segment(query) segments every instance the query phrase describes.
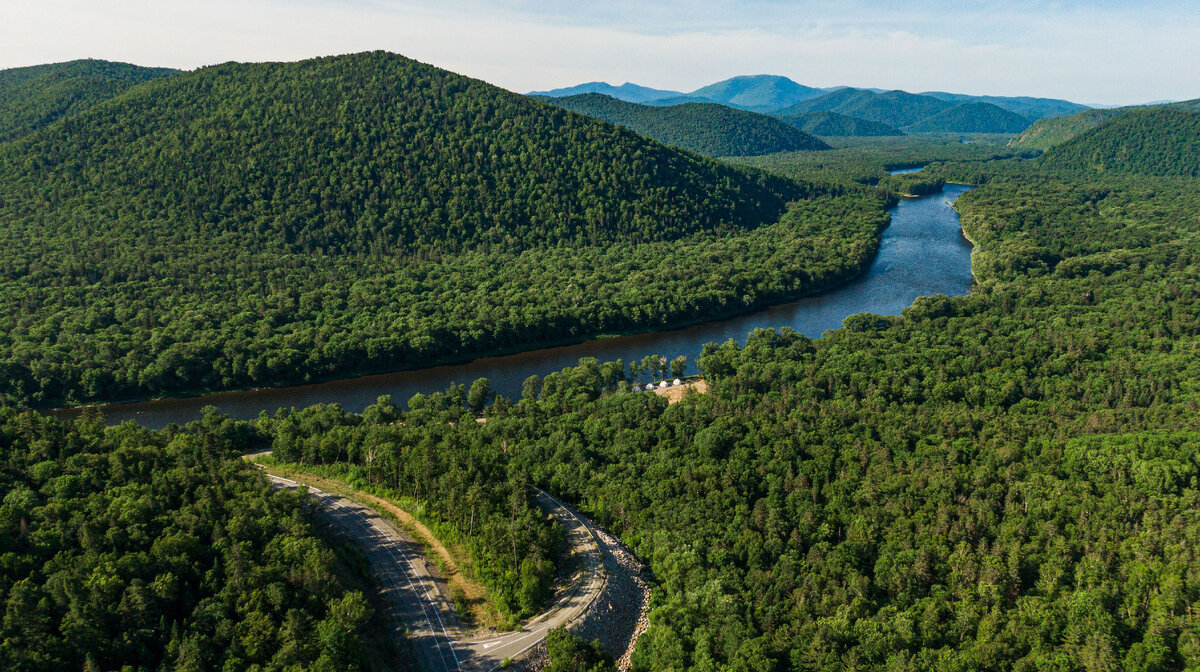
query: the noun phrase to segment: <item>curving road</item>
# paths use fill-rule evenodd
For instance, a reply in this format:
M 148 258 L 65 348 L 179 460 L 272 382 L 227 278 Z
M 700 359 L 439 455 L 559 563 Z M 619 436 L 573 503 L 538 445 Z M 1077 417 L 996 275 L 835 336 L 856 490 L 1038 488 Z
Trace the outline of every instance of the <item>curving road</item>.
M 601 546 L 586 522 L 549 494 L 538 490 L 536 498 L 562 525 L 573 554 L 578 558 L 577 569 L 570 586 L 548 611 L 528 621 L 521 630 L 499 634 L 465 630 L 460 624 L 448 600 L 440 592 L 425 563 L 421 546 L 373 509 L 350 499 L 309 487 L 309 491 L 326 517 L 360 544 L 377 577 L 381 589 L 395 609 L 397 634 L 409 639 L 420 668 L 426 672 L 449 672 L 455 670 L 490 672 L 543 641 L 550 629 L 566 625 L 582 614 L 605 587 L 606 574 Z M 265 473 L 273 487 L 293 489 L 301 487 L 301 483 Z

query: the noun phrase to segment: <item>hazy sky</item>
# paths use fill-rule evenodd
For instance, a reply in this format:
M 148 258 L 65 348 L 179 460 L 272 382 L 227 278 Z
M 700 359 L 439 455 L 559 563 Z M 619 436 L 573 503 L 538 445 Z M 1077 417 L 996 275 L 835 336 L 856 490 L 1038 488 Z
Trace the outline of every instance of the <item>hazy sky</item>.
M 601 80 L 688 91 L 737 74 L 777 73 L 812 86 L 843 85 L 984 94 L 1060 97 L 1087 103 L 1121 104 L 1200 97 L 1200 13 L 1193 2 L 1093 0 L 1089 2 L 892 0 L 745 1 L 677 0 L 650 3 L 631 0 L 206 0 L 0 0 L 0 68 L 92 57 L 151 65 L 190 68 L 227 61 L 295 60 L 311 56 L 386 49 L 520 92 Z

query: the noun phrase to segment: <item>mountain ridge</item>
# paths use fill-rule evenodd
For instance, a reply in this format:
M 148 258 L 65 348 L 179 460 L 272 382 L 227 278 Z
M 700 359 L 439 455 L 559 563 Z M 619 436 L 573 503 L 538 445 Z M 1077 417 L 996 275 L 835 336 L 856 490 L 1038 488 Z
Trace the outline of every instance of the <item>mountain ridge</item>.
M 1048 150 L 1042 160 L 1048 168 L 1088 171 L 1104 174 L 1191 178 L 1200 177 L 1200 113 L 1165 106 L 1141 109 L 1123 113 Z
M 169 68 L 153 68 L 96 59 L 82 59 L 74 61 L 0 70 L 0 142 L 15 140 L 70 115 L 83 111 L 117 96 L 133 86 L 158 78 L 176 75 L 182 71 Z
M 830 149 L 828 145 L 804 131 L 773 117 L 714 103 L 691 102 L 668 106 L 645 105 L 619 100 L 596 92 L 574 96 L 542 99 L 547 103 L 627 128 L 664 144 L 711 156 L 752 156 L 789 151 Z

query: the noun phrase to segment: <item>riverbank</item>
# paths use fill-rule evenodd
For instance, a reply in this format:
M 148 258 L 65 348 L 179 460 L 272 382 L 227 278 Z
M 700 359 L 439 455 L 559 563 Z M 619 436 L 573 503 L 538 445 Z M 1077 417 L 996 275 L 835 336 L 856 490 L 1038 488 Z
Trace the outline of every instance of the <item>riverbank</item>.
M 694 326 L 724 321 L 756 313 L 766 309 L 825 293 L 855 281 L 867 271 L 878 252 L 882 234 L 889 227 L 885 225 L 876 231 L 875 238 L 852 271 L 831 278 L 801 292 L 785 293 L 725 310 L 683 319 L 669 319 L 653 325 L 649 324 L 620 331 L 605 330 L 595 333 L 588 332 L 578 336 L 528 341 L 518 346 L 434 357 L 418 365 L 383 370 L 363 369 L 315 377 L 311 381 L 277 386 L 259 386 L 239 388 L 201 388 L 182 392 L 105 402 L 33 409 L 51 414 L 58 418 L 73 417 L 88 409 L 99 409 L 105 413 L 127 406 L 173 400 L 199 400 L 232 394 L 301 389 L 336 382 L 347 382 L 442 367 L 467 365 L 478 361 L 504 357 L 542 350 L 574 346 L 607 339 L 618 339 L 685 329 Z
M 153 429 L 196 420 L 207 405 L 237 419 L 249 419 L 284 408 L 301 408 L 323 403 L 336 403 L 351 411 L 359 412 L 386 394 L 401 406 L 414 394 L 444 391 L 452 384 L 469 384 L 478 378 L 489 378 L 493 392 L 517 400 L 523 395 L 524 381 L 531 376 L 543 376 L 578 364 L 581 359 L 634 362 L 652 353 L 671 359 L 682 356 L 695 363 L 705 343 L 742 342 L 751 331 L 761 328 L 791 328 L 815 339 L 827 330 L 839 328 L 847 315 L 864 312 L 887 315 L 899 315 L 916 297 L 936 294 L 957 295 L 968 293 L 973 283 L 970 258 L 972 246 L 963 238 L 956 211 L 948 204 L 967 188 L 948 186 L 941 194 L 898 202 L 890 210 L 890 224 L 881 230 L 878 243 L 862 250 L 871 263 L 837 286 L 808 291 L 800 298 L 751 309 L 741 304 L 718 321 L 697 317 L 672 324 L 671 329 L 643 330 L 591 340 L 568 339 L 573 344 L 530 350 L 495 357 L 461 358 L 463 363 L 336 379 L 327 382 L 186 397 L 168 397 L 157 401 L 101 406 L 109 424 L 132 420 Z M 60 410 L 59 416 L 79 414 L 79 409 Z

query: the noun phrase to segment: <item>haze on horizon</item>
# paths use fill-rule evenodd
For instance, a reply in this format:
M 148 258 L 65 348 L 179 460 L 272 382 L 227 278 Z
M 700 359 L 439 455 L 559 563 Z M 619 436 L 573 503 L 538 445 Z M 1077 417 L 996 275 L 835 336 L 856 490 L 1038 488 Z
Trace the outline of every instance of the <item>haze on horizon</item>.
M 431 0 L 223 0 L 159 3 L 146 0 L 112 0 L 103 4 L 78 0 L 46 0 L 6 7 L 0 28 L 0 69 L 89 57 L 187 69 L 227 61 L 294 60 L 322 55 L 385 49 L 521 92 L 556 88 L 597 80 L 688 91 L 734 75 L 767 73 L 787 76 L 805 85 L 825 87 L 840 85 L 978 94 L 1064 98 L 1087 104 L 1129 104 L 1200 97 L 1200 40 L 1200 14 L 1180 2 L 1062 1 L 1019 0 L 1002 4 L 920 0 L 901 6 L 879 0 L 818 1 L 754 0 L 726 4 L 710 0 L 669 0 L 647 7 L 633 0 L 594 4 L 563 0 L 462 0 L 450 3 Z

